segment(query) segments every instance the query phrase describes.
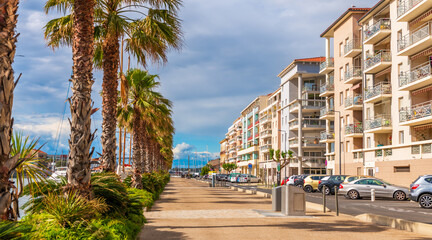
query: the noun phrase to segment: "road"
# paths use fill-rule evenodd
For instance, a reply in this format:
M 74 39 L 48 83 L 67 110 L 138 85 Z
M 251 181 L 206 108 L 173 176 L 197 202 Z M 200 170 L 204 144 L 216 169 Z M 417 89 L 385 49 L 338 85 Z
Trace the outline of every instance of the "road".
M 340 213 L 356 216 L 364 213 L 368 213 L 385 216 L 403 219 L 405 220 L 432 224 L 432 209 L 424 209 L 419 207 L 418 203 L 410 201 L 398 201 L 390 199 L 377 199 L 373 202 L 368 198 L 355 200 L 347 199 L 339 194 L 339 209 Z M 323 203 L 322 194 L 317 192 L 306 194 L 306 201 L 321 204 Z M 327 207 L 332 211 L 336 211 L 335 202 L 335 195 L 330 196 L 326 196 Z M 271 189 L 267 189 L 259 188 L 255 185 L 240 185 L 235 185 L 241 188 L 254 189 L 261 192 L 271 193 Z

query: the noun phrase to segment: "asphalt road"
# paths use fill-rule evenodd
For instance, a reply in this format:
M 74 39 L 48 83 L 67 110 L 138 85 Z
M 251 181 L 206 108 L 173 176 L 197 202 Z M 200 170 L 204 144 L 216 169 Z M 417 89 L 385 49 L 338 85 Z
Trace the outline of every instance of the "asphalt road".
M 339 194 L 339 209 L 340 213 L 356 216 L 361 214 L 368 213 L 385 216 L 403 219 L 406 220 L 425 223 L 432 224 L 432 209 L 424 209 L 419 207 L 418 203 L 410 201 L 398 201 L 390 199 L 377 199 L 373 202 L 368 198 L 355 200 L 347 199 L 343 196 Z M 322 194 L 318 192 L 306 194 L 306 201 L 321 204 L 323 203 Z M 335 200 L 335 195 L 326 196 L 327 207 L 332 211 L 336 211 Z M 261 192 L 271 193 L 271 189 L 265 189 L 259 188 L 255 185 L 239 185 L 235 185 L 241 188 L 254 189 Z

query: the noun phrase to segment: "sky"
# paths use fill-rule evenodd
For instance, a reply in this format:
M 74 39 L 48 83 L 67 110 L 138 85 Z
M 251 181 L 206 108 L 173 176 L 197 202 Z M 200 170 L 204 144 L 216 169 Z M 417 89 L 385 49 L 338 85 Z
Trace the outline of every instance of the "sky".
M 295 59 L 320 56 L 325 54 L 325 41 L 318 36 L 349 7 L 372 7 L 378 0 L 203 0 L 185 0 L 179 16 L 182 20 L 184 36 L 184 46 L 182 50 L 169 52 L 167 65 L 150 65 L 148 69 L 151 74 L 159 74 L 161 83 L 160 91 L 174 103 L 173 114 L 176 131 L 173 149 L 175 157 L 174 166 L 187 166 L 187 158 L 194 156 L 202 164 L 209 159 L 217 158 L 220 150 L 219 141 L 223 139 L 228 128 L 241 112 L 256 96 L 270 93 L 278 88 L 280 81 L 276 75 Z M 40 144 L 46 143 L 42 150 L 50 154 L 68 153 L 69 124 L 67 119 L 70 114 L 69 106 L 65 102 L 72 92 L 68 91 L 72 65 L 71 48 L 65 47 L 54 50 L 47 47 L 43 34 L 43 27 L 50 19 L 59 16 L 55 13 L 46 14 L 43 10 L 44 0 L 21 0 L 19 8 L 17 51 L 14 66 L 15 76 L 22 75 L 14 94 L 13 116 L 15 120 L 14 129 L 35 138 L 40 138 Z M 102 71 L 95 70 L 95 82 L 92 95 L 95 107 L 101 107 L 101 97 Z M 97 153 L 101 153 L 100 137 L 102 117 L 100 111 L 93 115 L 92 128 L 96 130 L 97 138 L 93 143 Z M 133 61 L 131 67 L 141 67 Z

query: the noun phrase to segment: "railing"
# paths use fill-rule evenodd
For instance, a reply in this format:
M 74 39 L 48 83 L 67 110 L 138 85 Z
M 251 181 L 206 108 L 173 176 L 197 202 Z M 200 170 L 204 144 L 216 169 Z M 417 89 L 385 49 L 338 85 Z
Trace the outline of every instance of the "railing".
M 391 94 L 391 84 L 387 82 L 380 82 L 371 88 L 367 88 L 365 92 L 365 100 L 367 100 L 380 95 L 385 94 Z
M 324 131 L 320 133 L 320 139 L 323 140 L 328 140 L 335 139 L 334 132 L 328 132 Z
M 320 70 L 318 71 L 321 71 L 326 68 L 330 67 L 334 67 L 334 58 L 327 58 L 326 61 L 322 62 L 321 62 L 320 66 Z
M 319 143 L 319 138 L 317 137 L 303 137 L 302 142 L 303 146 L 307 146 L 305 145 L 312 146 L 323 146 L 323 144 Z M 289 145 L 295 145 L 299 143 L 298 138 L 299 137 L 294 138 L 289 140 Z
M 398 51 L 401 51 L 414 44 L 427 37 L 431 35 L 431 22 L 428 22 L 424 24 L 403 37 L 399 40 L 398 41 Z
M 302 107 L 305 108 L 320 108 L 324 106 L 325 106 L 325 100 L 309 99 L 302 99 L 299 101 L 302 101 Z
M 427 63 L 422 64 L 419 66 L 399 75 L 399 87 L 406 85 L 432 75 L 431 72 L 431 66 L 430 62 L 425 62 Z
M 375 116 L 375 118 L 371 119 L 367 119 L 365 122 L 365 130 L 369 130 L 378 128 L 383 127 L 390 127 L 392 126 L 391 119 L 390 115 L 377 115 L 379 116 Z
M 271 144 L 267 144 L 265 145 L 260 147 L 260 151 L 262 151 L 267 150 L 272 148 Z
M 353 95 L 355 96 L 348 96 L 345 100 L 345 106 L 346 108 L 354 105 L 360 105 L 364 102 L 363 101 L 362 95 L 358 94 Z
M 324 107 L 320 109 L 320 116 L 325 116 L 323 115 L 332 114 L 333 116 L 334 112 L 334 106 L 330 106 L 332 107 Z
M 264 131 L 260 133 L 261 137 L 268 135 L 271 135 L 272 134 L 272 130 L 268 130 Z
M 325 120 L 323 120 L 312 118 L 304 118 L 302 122 L 302 126 L 304 127 L 317 126 L 325 126 Z M 300 121 L 297 120 L 290 122 L 289 125 L 290 128 L 296 126 L 298 126 L 299 122 Z
M 306 91 L 318 91 L 318 86 L 314 84 L 312 85 L 307 85 L 303 86 L 303 89 L 301 90 Z
M 407 12 L 414 7 L 419 3 L 425 0 L 407 0 L 405 1 L 400 1 L 397 10 L 397 14 L 398 18 Z
M 388 29 L 389 31 L 391 28 L 391 24 L 390 19 L 386 18 L 383 18 L 379 20 L 374 24 L 370 26 L 364 30 L 364 39 L 365 41 L 371 37 L 378 32 L 382 30 Z
M 350 39 L 352 40 L 348 41 L 344 47 L 344 54 L 346 54 L 350 51 L 354 49 L 361 49 L 362 47 L 361 41 L 358 39 Z
M 345 133 L 346 135 L 358 133 L 363 133 L 363 128 L 362 123 L 353 123 L 355 124 L 350 124 L 346 125 L 345 129 Z
M 253 127 L 253 125 L 254 124 L 250 123 L 247 128 L 249 129 Z
M 320 87 L 320 92 L 321 94 L 328 91 L 334 91 L 334 83 L 332 82 L 327 82 L 323 84 Z
M 355 66 L 357 67 L 352 67 L 352 68 L 347 70 L 345 73 L 345 78 L 344 80 L 346 81 L 352 78 L 357 77 L 362 77 L 362 72 L 361 67 L 359 67 Z
M 388 50 L 381 50 L 376 53 L 376 54 L 372 56 L 368 56 L 366 60 L 365 61 L 365 69 L 367 69 L 382 62 L 391 62 L 391 52 Z
M 401 108 L 399 112 L 400 112 L 400 122 L 402 122 L 409 121 L 426 117 L 432 116 L 432 101 L 417 104 L 409 107 Z

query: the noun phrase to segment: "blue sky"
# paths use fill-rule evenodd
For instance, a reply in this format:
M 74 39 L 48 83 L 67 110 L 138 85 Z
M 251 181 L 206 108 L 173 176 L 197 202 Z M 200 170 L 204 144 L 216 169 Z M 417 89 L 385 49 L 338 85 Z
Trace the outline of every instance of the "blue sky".
M 176 129 L 174 154 L 185 166 L 188 153 L 197 151 L 200 158 L 210 158 L 217 157 L 219 150 L 219 142 L 224 136 L 226 130 L 244 107 L 257 96 L 269 93 L 278 87 L 279 79 L 275 76 L 294 59 L 324 55 L 324 40 L 318 36 L 350 6 L 372 7 L 378 0 L 232 0 L 184 0 L 184 6 L 181 11 L 186 46 L 179 52 L 169 53 L 169 63 L 164 66 L 149 66 L 149 72 L 160 75 L 162 85 L 160 91 L 174 102 L 174 120 Z M 67 152 L 67 144 L 69 129 L 67 118 L 70 114 L 67 106 L 64 123 L 60 127 L 72 66 L 71 49 L 64 47 L 54 51 L 46 46 L 42 28 L 55 14 L 46 15 L 42 8 L 44 0 L 21 0 L 19 11 L 17 54 L 14 65 L 16 75 L 23 74 L 15 92 L 13 115 L 15 119 L 14 129 L 22 131 L 28 135 L 41 138 L 41 142 L 46 143 L 43 150 L 49 153 Z M 96 108 L 101 106 L 100 96 L 102 73 L 96 70 L 95 75 L 96 81 L 93 87 L 93 97 Z M 93 116 L 93 127 L 98 129 L 97 133 L 100 137 L 101 117 L 100 112 Z M 100 142 L 98 138 L 94 143 L 97 152 L 101 151 Z M 56 138 L 59 128 L 62 134 L 57 149 Z

